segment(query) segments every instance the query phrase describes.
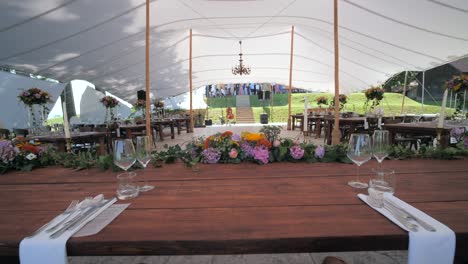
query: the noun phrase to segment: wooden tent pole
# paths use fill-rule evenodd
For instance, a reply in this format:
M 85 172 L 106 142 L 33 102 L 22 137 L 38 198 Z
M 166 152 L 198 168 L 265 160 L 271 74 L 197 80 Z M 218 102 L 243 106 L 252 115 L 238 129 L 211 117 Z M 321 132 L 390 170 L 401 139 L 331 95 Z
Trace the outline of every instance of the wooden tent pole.
M 334 127 L 332 133 L 332 144 L 335 145 L 339 144 L 341 139 L 341 133 L 339 127 L 339 56 L 338 33 L 338 0 L 334 0 L 334 49 L 335 67 L 334 69 L 335 73 L 334 78 L 335 76 L 335 91 L 334 100 L 335 104 L 334 115 Z
M 400 112 L 401 116 L 404 112 L 404 108 L 406 93 L 407 83 L 407 79 L 408 71 L 405 71 L 405 77 L 404 82 L 403 93 L 402 104 L 401 113 Z
M 192 73 L 192 29 L 190 29 L 189 49 L 189 73 L 190 93 L 190 121 L 191 119 L 190 127 L 191 125 L 190 130 L 193 131 L 194 131 L 194 126 L 193 107 L 193 92 Z
M 287 129 L 290 130 L 291 130 L 291 108 L 292 88 L 292 77 L 293 65 L 293 61 L 294 41 L 294 26 L 292 26 L 291 35 L 291 39 L 290 58 L 290 63 L 289 82 L 289 86 L 288 105 L 288 114 Z
M 145 108 L 146 114 L 146 134 L 149 138 L 151 145 L 153 146 L 153 142 L 151 126 L 151 117 L 150 112 L 151 108 L 150 87 L 150 0 L 146 0 L 146 36 L 145 40 L 146 44 L 145 55 L 145 67 L 146 73 L 145 71 L 146 79 L 146 110 Z

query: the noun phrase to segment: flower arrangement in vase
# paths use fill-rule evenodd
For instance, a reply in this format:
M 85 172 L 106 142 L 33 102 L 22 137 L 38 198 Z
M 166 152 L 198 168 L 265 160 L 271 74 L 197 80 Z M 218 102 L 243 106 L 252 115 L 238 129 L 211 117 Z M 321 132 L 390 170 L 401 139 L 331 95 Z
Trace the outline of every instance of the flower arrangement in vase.
M 368 89 L 365 92 L 366 101 L 364 105 L 367 111 L 368 106 L 371 101 L 372 103 L 370 106 L 370 110 L 372 110 L 377 106 L 381 103 L 380 102 L 384 97 L 384 89 L 381 87 L 375 87 L 373 86 Z
M 46 104 L 52 102 L 51 97 L 49 93 L 38 88 L 34 87 L 22 92 L 18 96 L 19 100 L 25 104 L 29 109 L 29 115 L 30 125 L 32 129 L 37 129 L 41 127 L 43 122 L 46 118 L 49 109 L 47 108 Z M 34 109 L 36 105 L 41 108 L 38 110 Z M 35 117 L 38 111 L 40 113 L 39 117 Z
M 465 95 L 464 94 L 466 91 L 468 87 L 468 75 L 464 74 L 460 74 L 462 75 L 457 75 L 452 77 L 450 80 L 446 81 L 445 85 L 445 89 L 446 89 L 450 92 L 455 93 L 456 97 L 455 102 L 455 106 L 456 110 L 453 116 L 454 119 L 464 119 L 467 117 L 462 112 L 464 109 L 464 100 L 462 99 Z
M 344 107 L 347 102 L 348 97 L 344 94 L 339 94 L 339 106 L 340 104 L 339 110 L 341 111 Z M 331 102 L 331 107 L 334 107 L 335 103 L 333 99 Z
M 105 96 L 101 98 L 100 101 L 106 109 L 105 122 L 108 122 L 108 112 L 110 112 L 111 121 L 112 120 L 114 120 L 114 116 L 113 109 L 114 108 L 119 104 L 119 101 L 115 98 L 111 96 Z
M 320 108 L 321 106 L 322 105 L 327 105 L 328 103 L 328 99 L 324 96 L 319 96 L 321 97 L 317 97 L 315 101 L 316 101 L 316 102 L 319 106 Z
M 146 101 L 142 99 L 138 99 L 135 104 L 134 106 L 137 111 L 141 110 L 142 112 L 143 119 L 145 119 L 146 105 Z

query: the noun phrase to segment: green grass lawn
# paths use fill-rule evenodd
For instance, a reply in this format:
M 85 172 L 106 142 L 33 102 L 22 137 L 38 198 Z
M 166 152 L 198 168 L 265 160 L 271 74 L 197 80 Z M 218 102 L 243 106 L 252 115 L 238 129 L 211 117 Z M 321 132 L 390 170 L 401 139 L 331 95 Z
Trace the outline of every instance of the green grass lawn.
M 288 114 L 288 94 L 272 95 L 273 103 L 273 107 L 268 105 L 261 101 L 255 96 L 251 96 L 250 101 L 256 122 L 260 122 L 260 114 L 264 113 L 268 113 L 270 118 L 270 122 L 287 122 Z M 325 96 L 331 100 L 334 94 L 328 93 L 303 93 L 301 94 L 293 94 L 291 100 L 291 114 L 303 113 L 304 109 L 304 96 L 308 98 L 310 108 L 315 108 L 319 106 L 315 103 L 315 99 L 320 96 Z M 397 93 L 385 93 L 384 99 L 381 102 L 379 107 L 382 107 L 386 116 L 400 115 L 403 96 Z M 431 113 L 440 113 L 440 106 L 434 105 L 424 105 L 424 111 L 420 103 L 406 97 L 405 100 L 405 108 L 404 113 L 410 114 Z M 353 93 L 348 96 L 348 101 L 345 107 L 344 111 L 353 111 L 362 114 L 366 113 L 364 106 L 366 99 L 363 93 Z M 226 106 L 222 104 L 225 98 L 211 98 L 210 101 L 214 107 L 209 109 L 209 116 L 213 121 L 218 120 L 223 110 L 225 114 Z M 448 109 L 447 114 L 451 115 L 455 109 Z M 232 103 L 235 105 L 235 99 Z

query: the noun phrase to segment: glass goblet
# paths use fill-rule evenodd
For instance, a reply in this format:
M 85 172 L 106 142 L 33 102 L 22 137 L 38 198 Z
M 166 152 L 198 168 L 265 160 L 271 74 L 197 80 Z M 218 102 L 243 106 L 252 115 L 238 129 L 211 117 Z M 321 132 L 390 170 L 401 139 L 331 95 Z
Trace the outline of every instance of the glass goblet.
M 348 147 L 347 155 L 350 160 L 357 165 L 356 179 L 348 182 L 348 186 L 349 185 L 354 188 L 368 188 L 368 183 L 360 181 L 359 176 L 359 170 L 360 166 L 370 160 L 372 156 L 372 151 L 371 142 L 370 138 L 368 134 L 351 134 Z
M 145 168 L 151 160 L 151 147 L 150 138 L 147 136 L 138 136 L 136 139 L 136 157 L 139 163 Z M 140 187 L 140 191 L 143 192 L 149 191 L 154 189 L 155 187 L 156 186 L 149 185 L 145 179 L 144 184 L 144 185 Z
M 378 161 L 380 170 L 382 169 L 382 163 L 384 159 L 388 156 L 390 151 L 389 132 L 388 130 L 375 130 L 372 137 L 372 151 L 373 155 L 376 159 Z

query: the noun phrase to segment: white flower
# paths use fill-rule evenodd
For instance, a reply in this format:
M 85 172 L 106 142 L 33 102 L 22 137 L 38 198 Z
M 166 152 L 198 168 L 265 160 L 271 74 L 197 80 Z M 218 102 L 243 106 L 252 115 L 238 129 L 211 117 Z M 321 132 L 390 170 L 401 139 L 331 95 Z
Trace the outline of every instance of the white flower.
M 31 153 L 27 155 L 26 158 L 26 159 L 31 160 L 38 158 L 37 157 L 35 154 Z

